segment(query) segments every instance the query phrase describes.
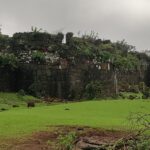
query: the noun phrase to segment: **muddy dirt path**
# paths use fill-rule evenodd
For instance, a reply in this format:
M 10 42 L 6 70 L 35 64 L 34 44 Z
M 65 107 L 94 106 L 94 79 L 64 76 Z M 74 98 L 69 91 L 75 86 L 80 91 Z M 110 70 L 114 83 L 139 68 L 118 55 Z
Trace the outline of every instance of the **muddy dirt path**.
M 21 139 L 11 139 L 3 141 L 0 142 L 0 150 L 57 150 L 58 148 L 59 143 L 58 139 L 60 135 L 66 135 L 71 132 L 75 132 L 77 136 L 77 139 L 75 145 L 74 150 L 82 150 L 82 147 L 87 146 L 86 144 L 98 145 L 101 144 L 108 144 L 113 143 L 118 140 L 122 138 L 131 136 L 131 134 L 123 131 L 117 131 L 109 130 L 105 131 L 100 129 L 95 128 L 83 127 L 72 127 L 58 126 L 53 129 L 54 130 L 46 131 L 41 131 L 33 134 L 25 138 Z

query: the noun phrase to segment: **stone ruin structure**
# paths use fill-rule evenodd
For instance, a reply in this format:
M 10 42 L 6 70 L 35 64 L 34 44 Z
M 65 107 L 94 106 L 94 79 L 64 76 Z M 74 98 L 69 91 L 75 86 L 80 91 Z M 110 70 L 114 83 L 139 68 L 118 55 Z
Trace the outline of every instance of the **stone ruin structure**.
M 57 97 L 63 99 L 78 99 L 83 97 L 84 90 L 87 83 L 92 80 L 98 80 L 103 82 L 103 89 L 100 94 L 108 96 L 115 94 L 114 79 L 114 69 L 111 61 L 103 62 L 98 62 L 94 60 L 83 59 L 77 62 L 76 63 L 73 57 L 69 59 L 61 57 L 57 52 L 53 52 L 52 47 L 56 45 L 61 45 L 61 44 L 65 45 L 67 43 L 62 43 L 63 35 L 59 34 L 57 36 L 53 35 L 45 34 L 45 36 L 38 33 L 34 34 L 35 33 L 17 33 L 11 38 L 13 39 L 7 52 L 12 51 L 16 55 L 19 60 L 19 67 L 14 70 L 9 70 L 9 68 L 0 68 L 0 91 L 18 91 L 22 89 L 30 93 L 31 92 L 38 96 L 44 96 Z M 125 84 L 127 83 L 131 85 L 136 84 L 144 80 L 144 71 L 140 72 L 135 71 L 123 72 L 123 71 L 118 73 L 119 89 L 122 90 L 121 84 Z M 32 53 L 39 51 L 40 49 L 45 57 L 45 62 L 43 63 L 33 62 L 32 57 Z M 147 64 L 143 65 L 143 70 L 145 70 Z

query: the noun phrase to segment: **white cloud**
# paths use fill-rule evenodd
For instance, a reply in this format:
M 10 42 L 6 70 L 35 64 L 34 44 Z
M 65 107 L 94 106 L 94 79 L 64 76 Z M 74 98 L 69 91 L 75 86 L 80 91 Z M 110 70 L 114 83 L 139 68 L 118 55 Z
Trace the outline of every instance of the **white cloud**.
M 150 24 L 150 0 L 11 0 L 0 0 L 0 22 L 3 26 L 2 30 L 4 33 L 11 34 L 15 32 L 31 30 L 30 29 L 32 25 L 51 32 L 59 30 L 70 31 L 78 32 L 79 30 L 83 32 L 87 31 L 94 30 L 99 33 L 101 38 L 109 38 L 113 40 L 121 40 L 124 38 L 132 44 L 136 45 L 138 49 L 150 48 L 150 42 L 146 39 L 150 39 L 150 32 L 149 28 Z

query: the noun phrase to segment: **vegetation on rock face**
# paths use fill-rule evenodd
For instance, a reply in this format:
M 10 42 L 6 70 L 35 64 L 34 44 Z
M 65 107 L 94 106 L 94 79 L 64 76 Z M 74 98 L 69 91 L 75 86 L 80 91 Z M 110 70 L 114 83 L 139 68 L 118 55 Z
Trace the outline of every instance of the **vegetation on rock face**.
M 120 70 L 125 70 L 129 71 L 129 70 L 133 71 L 138 70 L 140 66 L 139 67 L 140 63 L 139 60 L 133 55 L 129 54 L 125 57 L 124 57 L 120 55 L 114 55 L 114 60 L 113 61 L 114 67 Z
M 62 41 L 64 37 L 65 36 L 61 33 L 56 34 L 58 35 L 53 35 L 46 32 L 42 32 L 36 28 L 32 28 L 32 32 L 16 33 L 11 38 L 7 36 L 5 36 L 1 34 L 0 37 L 0 48 L 1 50 L 5 50 L 9 49 L 11 51 L 15 53 L 21 53 L 21 51 L 37 50 L 45 52 L 51 52 L 59 54 L 61 58 L 62 57 L 69 59 L 73 57 L 76 59 L 81 59 L 85 58 L 90 60 L 94 59 L 98 61 L 99 62 L 108 62 L 108 61 L 114 64 L 114 66 L 118 68 L 118 69 L 133 70 L 140 68 L 139 63 L 140 65 L 139 61 L 142 59 L 140 58 L 139 57 L 140 53 L 139 52 L 133 53 L 134 49 L 135 50 L 134 46 L 128 45 L 124 40 L 119 42 L 113 43 L 109 40 L 104 40 L 98 39 L 98 35 L 93 32 L 92 31 L 90 35 L 84 35 L 81 37 L 73 37 L 73 33 L 69 31 L 66 35 L 66 44 L 63 44 Z M 39 52 L 37 55 L 38 55 L 39 58 Z M 41 53 L 40 56 L 42 55 Z
M 103 96 L 101 95 L 102 87 L 102 83 L 99 81 L 94 81 L 90 82 L 90 83 L 86 85 L 85 92 L 85 97 L 87 97 L 89 99 L 97 98 Z
M 135 51 L 135 47 L 130 45 L 124 41 L 111 42 L 110 40 L 105 40 L 99 39 L 98 34 L 92 31 L 88 36 L 88 34 L 78 37 L 74 36 L 73 32 L 68 32 L 65 37 L 66 37 L 66 43 L 63 43 L 64 33 L 50 34 L 41 30 L 33 26 L 31 32 L 16 33 L 11 37 L 1 34 L 0 35 L 0 52 L 1 50 L 0 59 L 0 66 L 4 68 L 9 67 L 15 69 L 15 73 L 21 71 L 17 67 L 18 65 L 21 66 L 24 64 L 28 64 L 33 63 L 34 65 L 41 64 L 49 66 L 49 64 L 53 66 L 53 68 L 58 69 L 61 73 L 61 70 L 66 69 L 77 68 L 77 70 L 89 70 L 89 81 L 84 79 L 88 77 L 84 76 L 83 82 L 85 80 L 85 81 L 81 90 L 83 93 L 84 90 L 86 94 L 82 93 L 80 95 L 85 95 L 89 98 L 96 97 L 100 96 L 101 90 L 95 90 L 95 85 L 98 86 L 96 82 L 98 79 L 93 68 L 100 71 L 104 69 L 104 70 L 109 71 L 114 75 L 114 79 L 110 79 L 115 83 L 116 94 L 119 92 L 118 75 L 121 72 L 136 72 L 139 74 L 143 73 L 146 69 L 149 62 L 149 57 L 142 53 Z M 37 88 L 34 87 L 42 83 L 33 78 L 28 79 L 30 85 L 25 89 L 29 88 L 34 89 L 35 93 L 37 93 Z M 70 80 L 69 73 L 67 73 L 68 80 L 64 79 L 67 84 L 67 90 L 71 87 L 68 83 L 73 83 Z M 55 75 L 58 77 L 54 77 L 55 82 L 64 80 L 59 75 Z M 62 86 L 52 83 L 54 88 L 60 90 Z M 46 90 L 39 88 L 41 93 L 45 93 Z M 35 68 L 31 76 L 36 74 Z M 41 77 L 44 81 L 48 77 Z M 93 94 L 91 90 L 87 90 L 93 87 Z M 76 70 L 75 76 L 79 73 Z M 68 97 L 72 94 L 68 92 Z M 78 78 L 74 80 L 82 80 Z M 148 84 L 149 80 L 146 80 L 145 80 Z M 45 87 L 49 87 L 46 84 Z M 104 87 L 102 84 L 102 90 Z M 146 78 L 148 79 L 148 74 Z M 29 81 L 30 79 L 34 81 Z
M 17 57 L 13 54 L 5 53 L 1 53 L 0 56 L 0 67 L 4 68 L 15 69 L 18 67 L 18 61 Z
M 45 56 L 44 53 L 43 53 L 39 51 L 35 52 L 32 53 L 32 57 L 31 57 L 33 62 L 37 63 L 38 64 L 42 64 L 46 62 Z

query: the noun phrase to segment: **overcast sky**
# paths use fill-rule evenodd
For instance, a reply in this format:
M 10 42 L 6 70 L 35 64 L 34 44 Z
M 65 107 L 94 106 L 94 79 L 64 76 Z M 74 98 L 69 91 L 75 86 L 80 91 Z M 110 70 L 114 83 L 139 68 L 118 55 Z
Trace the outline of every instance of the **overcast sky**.
M 114 41 L 125 39 L 128 43 L 136 46 L 138 50 L 150 49 L 150 0 L 0 0 L 0 24 L 2 24 L 2 33 L 11 35 L 16 32 L 29 31 L 31 30 L 31 26 L 35 26 L 44 30 L 54 33 L 60 31 L 64 32 L 71 31 L 78 33 L 79 30 L 82 33 L 89 32 L 92 30 L 99 33 L 99 37 L 103 39 L 110 39 Z

